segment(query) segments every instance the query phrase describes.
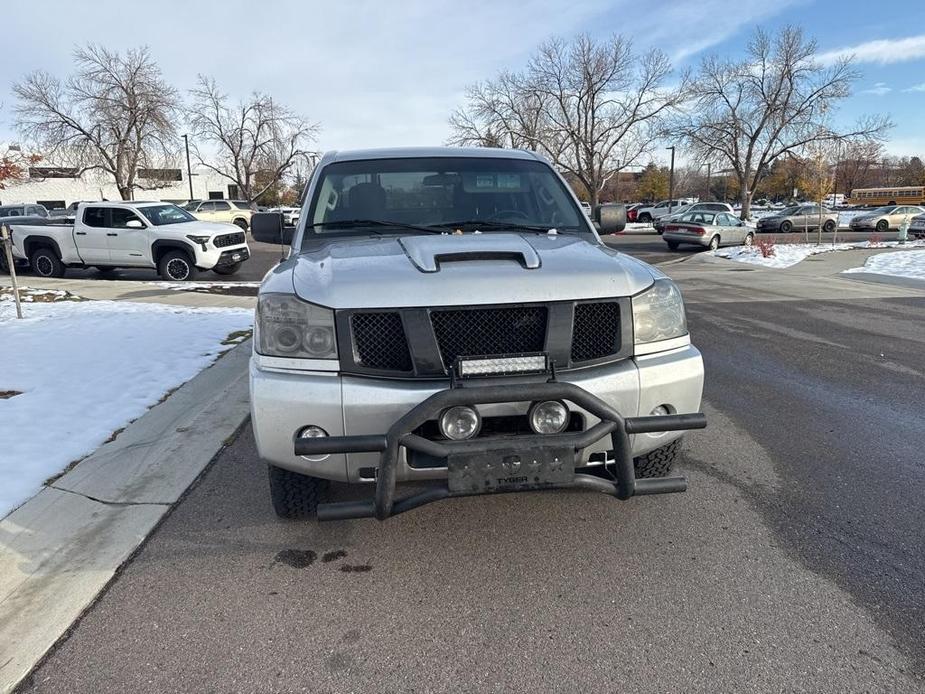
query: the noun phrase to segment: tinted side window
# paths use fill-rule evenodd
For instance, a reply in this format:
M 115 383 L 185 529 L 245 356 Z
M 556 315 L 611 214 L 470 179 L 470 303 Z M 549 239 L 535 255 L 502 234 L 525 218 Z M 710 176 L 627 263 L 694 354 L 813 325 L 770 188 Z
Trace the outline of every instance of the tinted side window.
M 213 204 L 216 211 L 226 211 L 230 209 L 230 205 L 226 202 L 217 202 Z
M 117 208 L 113 208 L 111 212 L 112 218 L 111 227 L 116 228 L 126 228 L 126 223 L 131 220 L 136 220 L 140 221 L 138 217 L 130 210 Z
M 106 208 L 100 207 L 89 207 L 84 209 L 83 222 L 86 226 L 95 227 L 106 227 Z
M 202 203 L 199 207 L 197 211 L 200 212 L 209 212 L 214 211 L 214 204 L 209 202 L 205 203 Z

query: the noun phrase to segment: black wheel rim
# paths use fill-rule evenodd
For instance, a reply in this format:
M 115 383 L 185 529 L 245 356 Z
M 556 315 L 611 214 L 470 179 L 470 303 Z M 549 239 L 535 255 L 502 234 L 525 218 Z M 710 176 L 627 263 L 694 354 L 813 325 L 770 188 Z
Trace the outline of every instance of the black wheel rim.
M 167 274 L 172 278 L 170 279 L 181 281 L 186 279 L 189 275 L 190 270 L 187 262 L 179 258 L 174 258 L 167 262 Z
M 51 276 L 54 272 L 54 266 L 50 258 L 44 255 L 38 257 L 35 262 L 36 270 L 39 275 L 47 277 Z

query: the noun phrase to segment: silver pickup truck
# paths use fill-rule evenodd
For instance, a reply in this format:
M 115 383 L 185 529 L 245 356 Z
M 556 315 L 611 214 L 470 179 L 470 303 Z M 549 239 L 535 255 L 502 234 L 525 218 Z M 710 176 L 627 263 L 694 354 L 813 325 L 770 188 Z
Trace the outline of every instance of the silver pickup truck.
M 286 229 L 279 213 L 254 214 L 251 229 L 257 241 L 291 243 L 289 258 L 266 275 L 259 292 L 250 382 L 253 427 L 260 456 L 269 463 L 270 494 L 277 514 L 288 518 L 316 515 L 320 520 L 391 516 L 446 497 L 487 493 L 583 487 L 626 499 L 636 495 L 684 491 L 686 479 L 666 476 L 679 451 L 681 432 L 706 426 L 700 407 L 703 379 L 702 359 L 689 337 L 681 294 L 673 282 L 654 268 L 605 246 L 566 183 L 543 158 L 527 151 L 439 148 L 342 152 L 326 154 L 311 176 L 297 229 Z M 375 485 L 373 499 L 329 503 L 329 481 Z M 602 233 L 617 231 L 626 224 L 623 206 L 602 206 L 593 215 Z M 398 482 L 422 483 L 424 489 L 398 497 Z

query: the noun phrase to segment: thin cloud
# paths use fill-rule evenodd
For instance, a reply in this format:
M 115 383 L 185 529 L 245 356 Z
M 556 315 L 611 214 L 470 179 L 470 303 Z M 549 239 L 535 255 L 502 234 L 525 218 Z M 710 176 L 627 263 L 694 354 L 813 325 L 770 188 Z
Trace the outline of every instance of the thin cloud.
M 925 34 L 897 39 L 880 39 L 866 42 L 853 46 L 849 46 L 825 52 L 818 55 L 818 60 L 824 64 L 831 64 L 841 59 L 851 57 L 858 63 L 874 63 L 883 65 L 887 64 L 917 60 L 925 57 Z
M 887 85 L 887 83 L 879 82 L 875 83 L 873 87 L 861 91 L 860 94 L 867 94 L 881 96 L 891 92 L 892 88 Z
M 902 90 L 904 92 L 925 92 L 925 82 L 919 84 L 911 86 Z

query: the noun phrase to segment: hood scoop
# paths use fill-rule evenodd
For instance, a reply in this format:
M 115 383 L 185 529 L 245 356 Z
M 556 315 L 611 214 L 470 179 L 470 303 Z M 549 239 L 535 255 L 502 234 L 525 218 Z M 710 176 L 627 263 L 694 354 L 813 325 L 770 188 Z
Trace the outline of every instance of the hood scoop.
M 538 252 L 521 236 L 517 234 L 492 233 L 482 234 L 467 234 L 401 237 L 399 242 L 406 255 L 415 267 L 422 272 L 434 273 L 439 271 L 441 263 L 491 260 L 510 261 L 518 262 L 525 269 L 538 269 L 541 264 Z

